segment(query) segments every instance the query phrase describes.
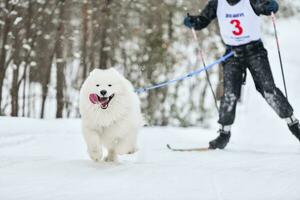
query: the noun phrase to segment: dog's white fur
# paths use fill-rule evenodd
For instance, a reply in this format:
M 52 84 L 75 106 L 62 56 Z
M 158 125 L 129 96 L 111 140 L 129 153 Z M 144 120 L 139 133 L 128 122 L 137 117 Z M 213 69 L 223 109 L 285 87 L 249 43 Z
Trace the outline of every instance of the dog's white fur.
M 83 84 L 80 91 L 80 111 L 82 118 L 82 129 L 83 133 L 91 159 L 97 162 L 103 159 L 106 161 L 117 161 L 117 155 L 128 154 L 134 153 L 137 149 L 136 145 L 137 139 L 137 134 L 143 123 L 140 107 L 140 102 L 138 97 L 134 90 L 132 84 L 113 68 L 105 70 L 97 69 L 93 70 Z M 89 94 L 94 93 L 99 95 L 101 90 L 107 90 L 107 96 L 114 94 L 114 96 L 107 109 L 102 109 L 98 104 L 94 104 L 89 101 Z M 102 146 L 108 150 L 108 154 L 106 158 L 103 158 Z

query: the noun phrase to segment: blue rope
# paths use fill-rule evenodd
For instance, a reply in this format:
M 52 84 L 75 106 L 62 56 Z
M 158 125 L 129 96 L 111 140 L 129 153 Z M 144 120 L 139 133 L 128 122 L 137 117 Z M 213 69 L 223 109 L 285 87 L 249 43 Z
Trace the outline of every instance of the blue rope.
M 209 69 L 218 64 L 226 60 L 230 57 L 234 55 L 234 54 L 235 53 L 231 52 L 226 55 L 220 58 L 214 62 L 207 66 L 197 70 L 191 72 L 187 74 L 172 80 L 165 81 L 154 85 L 142 88 L 136 89 L 135 92 L 138 93 L 147 92 L 147 91 L 162 87 L 166 86 L 170 84 L 185 80 L 186 79 L 194 76 L 199 74 L 204 71 Z

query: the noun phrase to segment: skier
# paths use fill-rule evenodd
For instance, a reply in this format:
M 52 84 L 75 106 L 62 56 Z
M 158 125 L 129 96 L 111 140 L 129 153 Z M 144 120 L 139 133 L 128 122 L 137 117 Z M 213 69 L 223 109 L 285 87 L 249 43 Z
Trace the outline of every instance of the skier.
M 188 15 L 184 20 L 184 25 L 195 30 L 200 30 L 208 26 L 213 19 L 217 18 L 222 39 L 226 46 L 226 54 L 233 50 L 234 56 L 223 62 L 224 84 L 224 94 L 221 100 L 218 124 L 220 124 L 219 135 L 216 139 L 212 140 L 209 144 L 209 149 L 224 149 L 229 141 L 231 134 L 231 126 L 234 122 L 237 102 L 239 100 L 241 92 L 241 87 L 247 68 L 248 68 L 254 80 L 257 91 L 263 96 L 268 103 L 282 119 L 285 119 L 291 132 L 300 140 L 300 128 L 299 121 L 293 114 L 293 109 L 284 95 L 275 85 L 268 58 L 266 49 L 265 49 L 260 37 L 260 15 L 270 15 L 277 12 L 279 8 L 278 3 L 274 0 L 210 0 L 202 12 L 198 15 L 192 16 Z

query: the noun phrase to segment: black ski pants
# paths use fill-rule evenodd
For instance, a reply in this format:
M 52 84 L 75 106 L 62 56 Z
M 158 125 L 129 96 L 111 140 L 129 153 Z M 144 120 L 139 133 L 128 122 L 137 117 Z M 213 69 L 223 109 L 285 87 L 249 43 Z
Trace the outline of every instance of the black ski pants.
M 264 97 L 267 102 L 275 111 L 281 118 L 287 118 L 293 116 L 293 109 L 281 91 L 275 85 L 273 77 L 268 58 L 267 52 L 263 45 L 263 43 L 259 40 L 242 46 L 234 47 L 227 46 L 227 52 L 234 51 L 235 55 L 224 62 L 223 63 L 224 85 L 224 93 L 221 99 L 219 118 L 218 122 L 222 125 L 229 125 L 233 124 L 235 117 L 237 101 L 239 100 L 241 93 L 241 88 L 244 81 L 245 74 L 247 69 L 249 70 L 253 78 L 257 91 Z

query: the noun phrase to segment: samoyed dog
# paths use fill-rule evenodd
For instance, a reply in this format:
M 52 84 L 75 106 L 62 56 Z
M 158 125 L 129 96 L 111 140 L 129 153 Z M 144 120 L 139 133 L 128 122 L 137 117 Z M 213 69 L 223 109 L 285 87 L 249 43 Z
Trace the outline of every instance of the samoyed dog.
M 136 144 L 137 140 L 137 134 L 139 130 L 143 125 L 143 121 L 140 109 L 140 102 L 138 97 L 134 90 L 132 84 L 113 68 L 104 70 L 98 69 L 93 70 L 83 84 L 80 91 L 80 111 L 82 118 L 82 131 L 87 145 L 88 153 L 92 160 L 97 161 L 105 161 L 112 162 L 117 161 L 117 155 L 130 154 L 136 152 L 137 148 Z M 106 149 L 108 153 L 104 159 L 103 149 Z

